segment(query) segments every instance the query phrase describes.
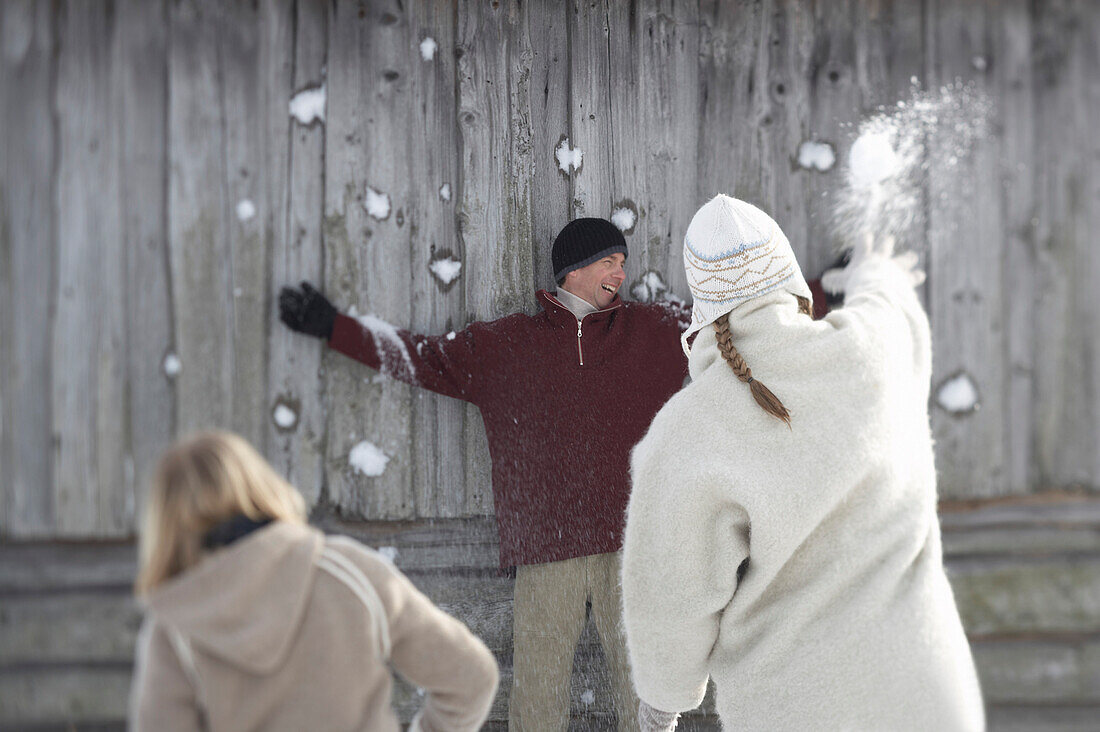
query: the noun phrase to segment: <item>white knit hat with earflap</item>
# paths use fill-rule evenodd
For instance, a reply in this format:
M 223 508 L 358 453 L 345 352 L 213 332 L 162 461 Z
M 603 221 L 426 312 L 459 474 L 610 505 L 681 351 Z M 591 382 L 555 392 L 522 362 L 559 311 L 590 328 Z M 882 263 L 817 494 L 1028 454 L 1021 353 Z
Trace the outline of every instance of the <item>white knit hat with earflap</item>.
M 690 336 L 747 300 L 778 289 L 812 300 L 812 294 L 803 276 L 787 238 L 772 218 L 751 204 L 720 193 L 700 208 L 691 220 L 685 236 L 683 253 L 687 278 L 693 297 L 692 323 L 681 338 L 685 354 L 691 354 L 687 342 Z

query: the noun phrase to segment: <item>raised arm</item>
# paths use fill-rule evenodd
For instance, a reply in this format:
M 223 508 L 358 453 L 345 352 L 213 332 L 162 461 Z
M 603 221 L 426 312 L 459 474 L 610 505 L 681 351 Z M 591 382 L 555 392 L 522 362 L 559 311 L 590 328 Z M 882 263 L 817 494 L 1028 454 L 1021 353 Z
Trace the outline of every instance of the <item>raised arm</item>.
M 395 327 L 373 316 L 355 318 L 340 314 L 330 302 L 307 282 L 303 282 L 299 289 L 283 287 L 279 297 L 280 320 L 293 330 L 325 340 L 329 347 L 392 378 L 451 397 L 476 402 L 479 383 L 477 377 L 480 366 L 475 328 L 441 336 L 425 336 Z

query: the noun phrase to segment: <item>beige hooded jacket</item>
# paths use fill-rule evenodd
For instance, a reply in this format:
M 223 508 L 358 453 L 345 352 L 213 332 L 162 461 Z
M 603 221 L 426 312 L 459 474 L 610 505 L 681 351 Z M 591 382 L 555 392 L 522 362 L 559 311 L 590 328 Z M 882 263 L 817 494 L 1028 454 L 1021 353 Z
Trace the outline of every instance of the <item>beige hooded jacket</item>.
M 399 674 L 425 690 L 424 705 L 410 730 L 477 730 L 486 718 L 497 687 L 498 670 L 491 652 L 460 622 L 440 610 L 380 555 L 353 540 L 326 536 L 309 527 L 276 521 L 207 557 L 199 565 L 155 589 L 147 599 L 148 613 L 138 641 L 130 714 L 132 729 L 165 732 L 176 730 L 398 730 L 398 721 L 391 707 L 392 675 L 385 658 Z

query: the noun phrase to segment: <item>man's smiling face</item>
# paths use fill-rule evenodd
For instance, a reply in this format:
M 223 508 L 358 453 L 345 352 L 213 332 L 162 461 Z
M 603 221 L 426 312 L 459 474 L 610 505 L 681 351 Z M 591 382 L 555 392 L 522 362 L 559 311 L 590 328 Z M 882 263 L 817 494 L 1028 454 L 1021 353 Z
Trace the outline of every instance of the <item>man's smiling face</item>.
M 566 275 L 563 288 L 587 301 L 598 309 L 602 309 L 610 305 L 625 279 L 625 256 L 620 253 L 614 253 L 582 268 L 570 272 Z

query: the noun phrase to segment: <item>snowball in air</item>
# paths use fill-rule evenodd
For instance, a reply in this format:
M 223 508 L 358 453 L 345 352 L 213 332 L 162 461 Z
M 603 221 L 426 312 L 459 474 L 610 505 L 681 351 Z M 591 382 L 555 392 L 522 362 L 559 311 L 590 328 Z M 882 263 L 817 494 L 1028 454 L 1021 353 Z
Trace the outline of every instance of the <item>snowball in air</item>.
M 349 463 L 354 470 L 366 476 L 380 476 L 384 471 L 389 458 L 376 446 L 368 441 L 362 441 L 353 447 L 349 454 Z
M 243 199 L 237 203 L 236 210 L 236 214 L 239 221 L 244 222 L 253 218 L 257 212 L 254 203 L 249 199 Z
M 611 216 L 611 222 L 619 229 L 624 232 L 632 229 L 636 221 L 636 215 L 630 208 L 622 207 L 615 210 Z
M 298 122 L 304 125 L 310 124 L 315 120 L 323 122 L 324 118 L 326 98 L 325 86 L 304 90 L 294 95 L 289 104 L 289 112 Z
M 978 408 L 978 395 L 977 390 L 973 382 L 967 374 L 962 373 L 945 382 L 938 390 L 936 399 L 940 407 L 953 414 L 960 414 L 973 411 Z
M 563 172 L 568 173 L 570 169 L 577 170 L 581 167 L 583 156 L 583 151 L 578 148 L 571 148 L 567 139 L 563 139 L 554 152 L 560 168 Z
M 822 172 L 830 170 L 835 162 L 835 153 L 831 144 L 818 142 L 807 141 L 800 144 L 798 155 L 798 164 L 804 169 L 815 169 Z
M 370 216 L 378 220 L 384 220 L 389 216 L 391 205 L 389 195 L 367 186 L 364 207 Z
M 444 284 L 449 284 L 455 280 L 460 274 L 463 263 L 453 258 L 449 257 L 442 259 L 434 260 L 429 264 L 429 268 L 435 277 Z
M 439 191 L 439 196 L 442 201 L 449 202 L 451 199 L 451 187 L 449 183 L 445 183 L 440 186 Z
M 868 132 L 857 138 L 849 153 L 849 165 L 848 174 L 849 182 L 853 188 L 871 188 L 897 173 L 901 167 L 901 160 L 893 148 L 889 134 L 882 132 Z
M 430 37 L 426 37 L 419 45 L 421 55 L 424 61 L 433 61 L 438 45 L 434 39 Z
M 290 429 L 294 427 L 297 421 L 298 416 L 294 410 L 284 404 L 278 404 L 273 413 L 273 418 L 277 426 L 283 429 Z
M 163 363 L 163 370 L 166 376 L 170 378 L 174 378 L 181 372 L 181 364 L 180 360 L 175 353 L 170 353 L 165 356 Z

